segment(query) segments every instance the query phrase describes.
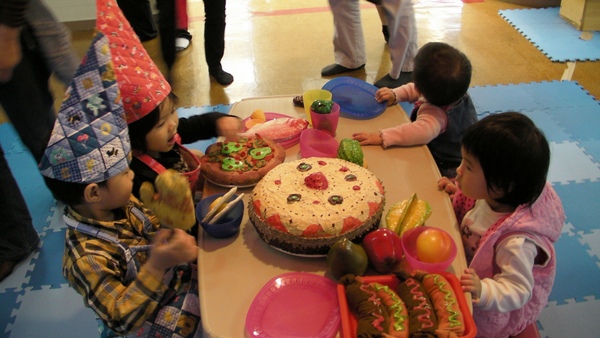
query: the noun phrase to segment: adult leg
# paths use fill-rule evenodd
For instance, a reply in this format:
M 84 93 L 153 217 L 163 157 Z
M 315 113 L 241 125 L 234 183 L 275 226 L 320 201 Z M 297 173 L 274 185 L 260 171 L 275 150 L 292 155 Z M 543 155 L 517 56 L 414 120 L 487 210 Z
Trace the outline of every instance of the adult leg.
M 184 50 L 189 46 L 192 36 L 189 32 L 188 29 L 187 0 L 175 0 L 176 20 L 176 51 L 178 52 Z
M 53 99 L 48 87 L 48 82 L 50 74 L 45 65 L 44 60 L 29 29 L 25 27 L 22 32 L 21 37 L 22 60 L 14 70 L 13 76 L 10 81 L 0 85 L 0 102 L 24 144 L 30 149 L 35 159 L 39 161 L 46 147 L 55 117 L 53 109 Z M 38 247 L 39 238 L 33 226 L 31 217 L 24 199 L 8 165 L 1 147 L 0 149 L 0 215 L 0 281 L 11 273 L 15 265 Z
M 149 0 L 117 0 L 117 3 L 136 34 L 137 34 L 141 41 L 146 41 L 151 40 L 157 37 L 157 31 L 152 12 L 151 5 Z
M 384 9 L 381 5 L 377 5 L 376 8 L 382 24 L 382 31 L 386 44 L 389 40 L 389 34 L 387 18 L 385 15 Z
M 321 73 L 324 77 L 363 68 L 366 62 L 365 43 L 361 23 L 359 0 L 329 0 L 329 4 L 333 15 L 334 23 L 334 37 L 333 41 L 334 47 L 335 64 L 330 65 L 322 69 Z
M 68 85 L 72 79 L 75 72 L 80 63 L 81 59 L 73 49 L 71 43 L 71 36 L 70 32 L 66 26 L 58 20 L 45 4 L 40 0 L 30 0 L 30 4 L 26 16 L 27 21 L 31 27 L 34 35 L 49 68 L 63 84 Z
M 385 87 L 394 88 L 411 81 L 414 64 L 414 58 L 418 50 L 417 41 L 417 32 L 412 1 L 408 0 L 383 0 L 382 5 L 383 10 L 387 19 L 389 32 L 390 36 L 388 46 L 392 64 L 391 72 L 375 83 L 376 87 Z
M 232 83 L 234 79 L 232 75 L 226 72 L 222 68 L 221 61 L 224 55 L 225 43 L 226 11 L 226 0 L 204 0 L 205 14 L 205 26 L 204 37 L 205 55 L 210 75 L 219 83 L 223 85 L 228 85 Z
M 39 238 L 37 233 L 33 226 L 30 214 L 24 199 L 8 165 L 3 150 L 0 146 L 0 206 L 0 232 L 2 235 L 0 238 L 0 281 L 10 274 L 17 263 L 25 258 L 38 247 Z
M 55 115 L 53 107 L 54 102 L 48 84 L 50 73 L 36 41 L 29 28 L 25 27 L 21 33 L 22 59 L 19 65 L 15 68 L 13 76 L 10 81 L 0 85 L 0 103 L 3 107 L 8 117 L 25 145 L 30 150 L 36 161 L 40 160 L 48 142 L 55 120 Z
M 176 29 L 175 27 L 176 23 L 175 4 L 174 0 L 157 0 L 157 8 L 159 12 L 158 17 L 158 26 L 160 37 L 162 55 L 165 62 L 170 73 L 175 61 L 176 53 L 175 39 L 176 35 Z

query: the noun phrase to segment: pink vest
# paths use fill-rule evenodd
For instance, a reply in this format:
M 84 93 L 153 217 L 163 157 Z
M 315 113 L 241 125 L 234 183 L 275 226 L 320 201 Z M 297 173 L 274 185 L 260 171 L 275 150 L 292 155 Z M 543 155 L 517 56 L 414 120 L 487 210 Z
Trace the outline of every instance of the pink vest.
M 477 328 L 477 336 L 489 338 L 500 337 L 506 337 L 518 334 L 528 325 L 536 321 L 546 304 L 553 285 L 556 272 L 556 261 L 553 243 L 559 238 L 565 219 L 562 203 L 550 184 L 547 184 L 540 196 L 531 207 L 519 206 L 512 214 L 493 225 L 481 238 L 469 267 L 474 269 L 480 278 L 491 278 L 500 271 L 495 262 L 496 245 L 502 240 L 508 236 L 520 234 L 525 235 L 550 255 L 544 265 L 535 264 L 533 269 L 534 285 L 531 298 L 522 308 L 506 313 L 490 310 L 480 310 L 475 306 L 473 310 L 473 315 Z M 473 207 L 474 200 L 467 198 L 459 191 L 454 195 L 453 203 L 457 217 L 460 224 L 467 211 Z M 538 253 L 543 252 L 538 248 Z

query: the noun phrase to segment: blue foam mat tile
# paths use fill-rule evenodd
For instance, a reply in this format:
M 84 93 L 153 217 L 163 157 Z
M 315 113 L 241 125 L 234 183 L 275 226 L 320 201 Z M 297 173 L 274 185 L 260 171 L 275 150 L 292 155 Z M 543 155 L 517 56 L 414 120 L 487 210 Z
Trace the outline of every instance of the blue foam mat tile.
M 476 86 L 469 89 L 469 92 L 479 115 L 484 115 L 488 113 L 510 111 L 529 111 L 555 108 L 580 107 L 586 107 L 592 109 L 600 108 L 600 103 L 575 81 L 546 81 L 538 82 L 506 85 L 486 86 Z
M 547 179 L 554 184 L 568 184 L 575 183 L 596 182 L 600 180 L 600 165 L 592 159 L 577 142 L 568 142 L 558 143 L 550 142 L 551 156 L 550 166 Z
M 549 113 L 554 121 L 561 125 L 564 130 L 571 135 L 571 139 L 578 141 L 600 139 L 600 105 L 594 106 L 586 106 L 569 108 L 563 107 L 553 108 Z
M 469 89 L 469 93 L 472 99 L 478 115 L 484 115 L 487 113 L 492 113 L 510 111 L 534 110 L 539 108 L 537 101 L 523 89 L 522 85 L 498 85 L 496 86 L 477 86 Z
M 62 229 L 62 231 L 56 232 L 46 232 L 43 239 L 42 244 L 39 250 L 39 254 L 33 262 L 35 264 L 35 268 L 30 272 L 28 286 L 35 290 L 42 289 L 45 285 L 54 288 L 59 287 L 67 282 L 62 273 L 62 260 L 65 244 L 65 237 L 66 229 Z
M 12 315 L 13 310 L 17 304 L 19 293 L 12 290 L 6 290 L 6 292 L 0 292 L 0 304 L 3 304 L 0 307 L 0 336 L 4 337 L 8 337 L 9 332 L 8 329 L 9 324 L 13 323 L 15 319 Z
M 562 202 L 566 217 L 566 222 L 571 223 L 575 232 L 591 233 L 595 229 L 599 228 L 598 220 L 600 219 L 600 182 L 588 182 L 580 184 L 553 185 L 553 187 L 560 198 Z
M 600 103 L 576 81 L 544 81 L 522 84 L 517 88 L 525 91 L 542 107 L 552 108 L 565 107 L 585 107 L 583 106 L 599 107 Z
M 594 229 L 589 233 L 585 233 L 581 232 L 577 234 L 581 236 L 581 243 L 587 245 L 589 249 L 588 251 L 589 255 L 598 259 L 598 263 L 600 266 L 600 229 Z
M 14 323 L 7 326 L 11 337 L 59 337 L 63 338 L 98 337 L 97 324 L 93 311 L 84 306 L 82 297 L 71 288 L 62 284 L 60 288 L 45 288 L 41 290 L 29 290 L 18 297 L 19 307 L 12 311 L 15 318 Z
M 600 141 L 599 139 L 596 139 L 592 140 L 583 140 L 579 141 L 585 152 L 590 155 L 593 161 L 597 163 L 600 163 Z
M 600 37 L 596 35 L 589 40 L 580 39 L 581 32 L 575 28 L 565 20 L 560 17 L 559 11 L 560 7 L 553 7 L 551 8 L 519 9 L 503 10 L 499 10 L 499 15 L 503 18 L 552 61 L 556 62 L 579 61 L 594 61 L 600 59 Z
M 567 299 L 573 299 L 577 302 L 585 301 L 585 297 L 592 296 L 600 300 L 600 269 L 597 258 L 590 257 L 587 247 L 580 242 L 581 237 L 577 235 L 569 235 L 564 233 L 555 244 L 557 264 L 557 271 L 554 285 L 548 301 L 560 304 L 566 304 Z M 582 278 L 573 278 L 579 276 Z
M 577 302 L 573 299 L 569 299 L 564 303 L 559 305 L 554 302 L 549 302 L 538 318 L 540 337 L 558 337 L 597 338 L 600 331 L 600 322 L 597 317 L 600 312 L 600 300 L 592 297 L 585 297 L 584 301 Z
M 564 128 L 553 119 L 550 112 L 550 109 L 543 109 L 545 110 L 523 111 L 520 112 L 529 117 L 543 132 L 549 142 L 561 143 L 567 141 L 571 140 L 571 135 L 566 132 Z

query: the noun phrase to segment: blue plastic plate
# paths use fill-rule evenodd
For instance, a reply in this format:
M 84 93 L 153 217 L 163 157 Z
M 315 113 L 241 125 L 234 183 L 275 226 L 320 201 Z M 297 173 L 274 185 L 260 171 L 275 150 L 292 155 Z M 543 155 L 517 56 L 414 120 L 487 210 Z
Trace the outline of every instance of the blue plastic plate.
M 349 117 L 360 119 L 370 119 L 376 117 L 385 111 L 388 102 L 377 102 L 375 98 L 375 94 L 378 88 L 366 82 L 353 77 L 337 77 L 327 82 L 322 88 L 332 93 L 332 100 L 340 105 L 341 112 Z

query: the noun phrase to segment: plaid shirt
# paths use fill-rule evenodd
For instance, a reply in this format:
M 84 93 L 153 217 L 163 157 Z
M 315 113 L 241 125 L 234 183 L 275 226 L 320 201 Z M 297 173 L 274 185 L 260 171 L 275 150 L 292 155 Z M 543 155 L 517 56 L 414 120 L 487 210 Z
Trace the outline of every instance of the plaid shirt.
M 66 240 L 63 261 L 63 274 L 73 288 L 82 295 L 87 306 L 91 307 L 104 323 L 114 331 L 121 334 L 130 332 L 151 318 L 158 309 L 160 303 L 168 289 L 166 285 L 149 274 L 143 265 L 148 255 L 147 251 L 137 252 L 134 257 L 138 271 L 136 277 L 131 281 L 126 281 L 127 264 L 123 250 L 117 245 L 105 240 L 100 239 L 69 227 L 66 232 Z M 132 196 L 127 206 L 121 210 L 121 219 L 110 222 L 102 222 L 83 217 L 67 206 L 65 212 L 68 217 L 98 229 L 117 238 L 121 244 L 131 247 L 148 245 L 160 226 L 156 217 L 148 212 L 136 198 Z M 144 230 L 143 222 L 131 212 L 133 206 L 141 210 L 152 223 L 150 231 Z

